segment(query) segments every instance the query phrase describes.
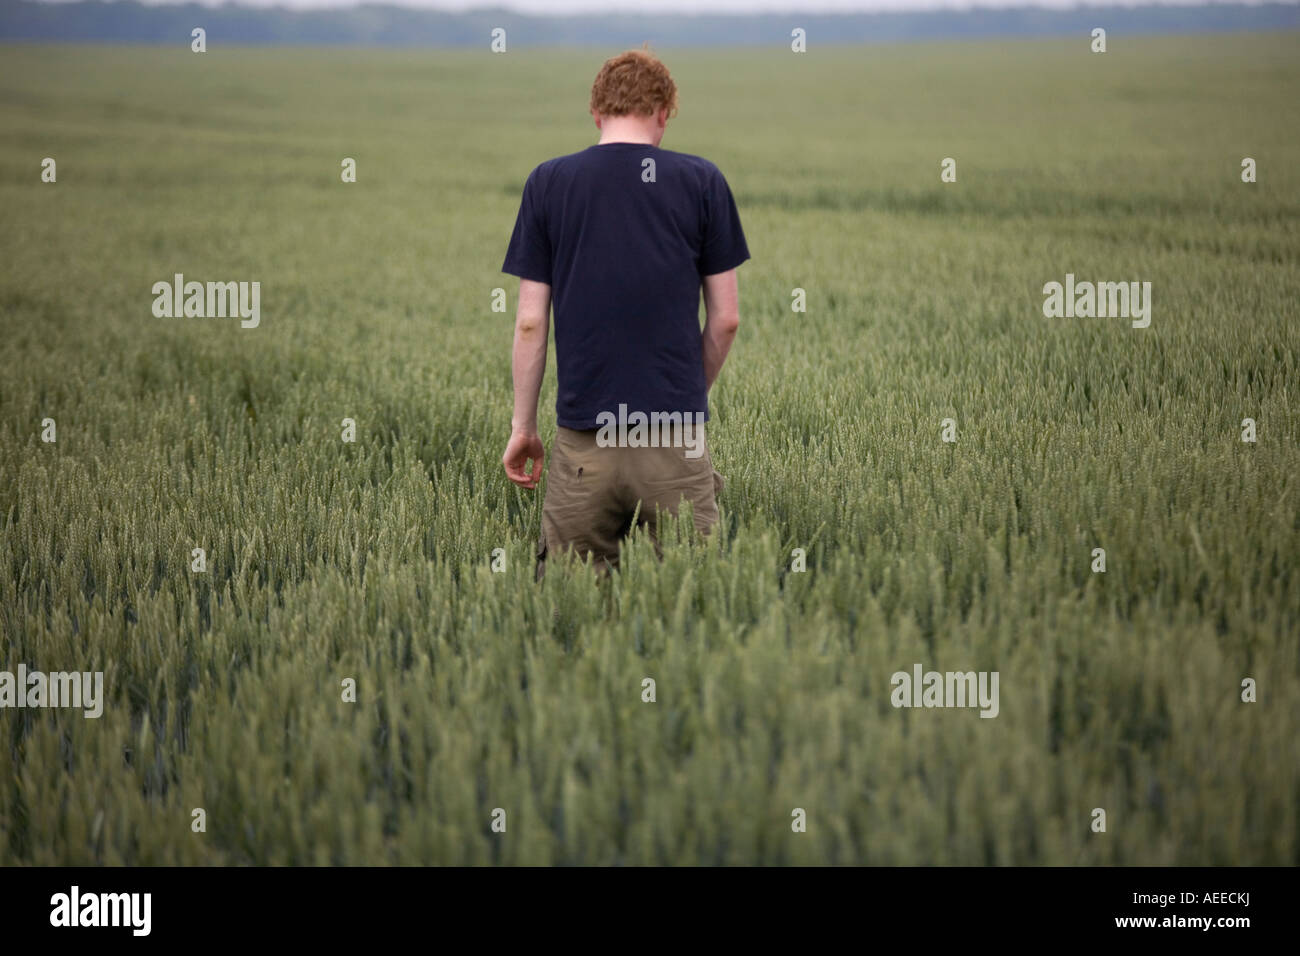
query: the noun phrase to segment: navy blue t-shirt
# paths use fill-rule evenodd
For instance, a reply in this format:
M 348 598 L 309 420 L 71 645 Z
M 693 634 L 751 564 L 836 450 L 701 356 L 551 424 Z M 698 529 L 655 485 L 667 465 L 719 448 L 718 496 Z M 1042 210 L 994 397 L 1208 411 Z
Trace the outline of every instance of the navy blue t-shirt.
M 617 415 L 623 403 L 629 412 L 707 413 L 707 387 L 703 367 L 699 310 L 702 277 L 728 271 L 750 258 L 733 196 L 721 172 L 709 160 L 644 144 L 608 143 L 544 162 L 529 174 L 502 272 L 551 284 L 558 374 L 557 423 L 570 429 L 597 429 L 601 412 Z M 643 181 L 646 158 L 654 159 L 654 182 Z

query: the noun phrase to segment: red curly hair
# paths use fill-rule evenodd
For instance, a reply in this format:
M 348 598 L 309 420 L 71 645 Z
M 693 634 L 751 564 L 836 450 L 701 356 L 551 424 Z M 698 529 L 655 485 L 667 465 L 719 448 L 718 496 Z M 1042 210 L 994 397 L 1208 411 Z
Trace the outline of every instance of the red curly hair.
M 590 109 L 604 116 L 652 115 L 667 107 L 670 118 L 677 114 L 677 89 L 666 66 L 647 50 L 631 50 L 605 61 L 592 86 Z

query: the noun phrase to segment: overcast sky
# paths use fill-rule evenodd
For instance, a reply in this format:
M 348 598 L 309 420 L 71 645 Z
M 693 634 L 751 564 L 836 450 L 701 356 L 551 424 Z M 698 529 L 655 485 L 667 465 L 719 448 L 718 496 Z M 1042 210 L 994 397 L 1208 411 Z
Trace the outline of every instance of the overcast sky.
M 1168 6 L 1198 5 L 1202 0 L 1090 0 L 1085 5 L 1072 0 L 498 0 L 492 3 L 481 0 L 372 0 L 392 5 L 459 11 L 477 8 L 506 8 L 529 13 L 628 12 L 641 13 L 668 13 L 836 12 L 906 10 L 963 9 L 974 7 L 1046 7 L 1163 5 Z M 357 6 L 363 0 L 237 0 L 241 6 L 278 6 L 298 9 Z M 1256 5 L 1263 0 L 1216 0 L 1220 2 Z M 195 0 L 141 0 L 146 3 L 168 3 L 191 2 Z M 225 0 L 201 0 L 208 6 L 221 5 Z M 1300 0 L 1281 0 L 1292 4 Z

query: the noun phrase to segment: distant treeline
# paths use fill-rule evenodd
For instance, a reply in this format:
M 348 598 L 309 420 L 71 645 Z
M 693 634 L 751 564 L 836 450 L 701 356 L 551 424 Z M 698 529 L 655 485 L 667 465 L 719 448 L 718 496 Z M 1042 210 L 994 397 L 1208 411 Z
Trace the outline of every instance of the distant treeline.
M 1190 33 L 1300 29 L 1300 6 L 1293 4 L 1081 8 L 1069 10 L 1009 9 L 860 14 L 664 15 L 612 15 L 531 16 L 498 9 L 453 13 L 377 5 L 327 10 L 256 9 L 230 5 L 214 8 L 195 5 L 146 6 L 131 0 L 108 2 L 39 3 L 28 0 L 0 0 L 0 40 L 124 43 L 188 43 L 191 29 L 202 26 L 210 43 L 398 46 L 487 47 L 493 27 L 505 27 L 510 46 L 633 46 L 649 40 L 655 46 L 785 45 L 794 26 L 806 29 L 809 44 L 894 42 L 925 39 L 1086 34 L 1094 27 L 1104 27 L 1111 36 L 1141 33 Z

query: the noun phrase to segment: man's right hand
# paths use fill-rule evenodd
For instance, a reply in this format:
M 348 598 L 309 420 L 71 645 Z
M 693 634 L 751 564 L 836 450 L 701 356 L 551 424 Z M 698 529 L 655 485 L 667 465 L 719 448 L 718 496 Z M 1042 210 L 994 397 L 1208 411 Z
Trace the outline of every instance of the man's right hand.
M 711 388 L 726 359 L 739 326 L 738 284 L 736 268 L 725 272 L 706 276 L 702 278 L 703 294 L 706 310 L 706 320 L 702 335 L 702 354 L 707 388 Z
M 509 480 L 523 488 L 534 489 L 541 477 L 545 450 L 538 434 L 534 432 L 513 431 L 502 459 Z M 530 459 L 534 462 L 531 474 L 526 469 L 526 462 Z

